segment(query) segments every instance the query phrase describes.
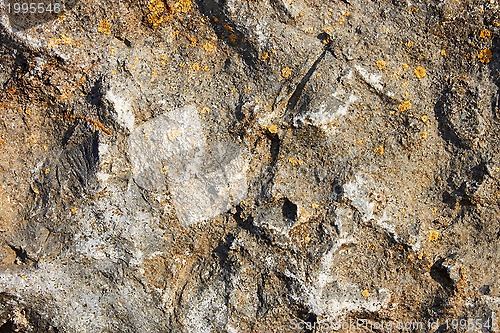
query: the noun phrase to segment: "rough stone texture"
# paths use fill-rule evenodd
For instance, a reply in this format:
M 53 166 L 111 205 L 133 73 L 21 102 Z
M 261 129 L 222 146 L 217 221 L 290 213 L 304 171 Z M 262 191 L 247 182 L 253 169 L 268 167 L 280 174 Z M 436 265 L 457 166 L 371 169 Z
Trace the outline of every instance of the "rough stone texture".
M 400 332 L 402 322 L 410 332 L 496 332 L 500 316 L 499 274 L 500 200 L 500 51 L 498 1 L 444 1 L 191 0 L 65 1 L 64 12 L 34 17 L 8 15 L 6 1 L 1 2 L 0 57 L 0 332 L 313 332 L 354 332 L 353 321 L 367 324 L 358 331 Z

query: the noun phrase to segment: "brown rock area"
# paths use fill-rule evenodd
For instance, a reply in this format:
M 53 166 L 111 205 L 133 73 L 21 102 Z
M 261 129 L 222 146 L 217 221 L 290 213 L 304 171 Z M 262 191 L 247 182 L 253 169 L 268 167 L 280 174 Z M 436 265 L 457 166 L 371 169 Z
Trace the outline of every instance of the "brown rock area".
M 44 1 L 30 14 L 30 0 L 0 2 L 0 320 L 1 332 L 499 332 L 500 184 L 500 3 L 496 0 L 369 1 L 361 0 L 200 0 Z

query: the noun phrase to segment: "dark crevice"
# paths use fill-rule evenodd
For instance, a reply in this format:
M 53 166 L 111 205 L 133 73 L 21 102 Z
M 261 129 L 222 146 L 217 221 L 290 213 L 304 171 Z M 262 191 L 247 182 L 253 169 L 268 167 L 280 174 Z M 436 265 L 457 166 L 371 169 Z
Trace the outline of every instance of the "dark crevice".
M 236 213 L 232 214 L 232 215 L 236 222 L 239 227 L 249 232 L 257 238 L 261 239 L 267 245 L 271 246 L 272 244 L 272 240 L 266 235 L 259 230 L 253 223 L 254 219 L 252 215 L 245 219 L 244 220 L 242 216 L 243 210 L 240 205 L 236 205 Z
M 231 245 L 235 239 L 234 235 L 230 234 L 229 233 L 224 241 L 225 242 L 219 242 L 219 244 L 213 251 L 217 256 L 218 257 L 220 266 L 226 269 L 228 269 L 228 265 L 230 265 L 228 258 Z
M 214 30 L 218 37 L 226 42 L 230 47 L 235 49 L 242 58 L 247 66 L 254 69 L 257 67 L 258 57 L 258 52 L 250 43 L 246 38 L 244 32 L 238 30 L 235 26 L 233 22 L 224 11 L 226 0 L 210 0 L 206 1 L 200 0 L 196 0 L 197 5 L 201 13 L 208 18 Z M 232 34 L 235 37 L 231 37 Z
M 260 205 L 272 199 L 271 189 L 274 183 L 274 178 L 276 171 L 276 166 L 279 156 L 281 148 L 281 141 L 277 134 L 269 134 L 268 137 L 271 142 L 270 147 L 271 163 L 267 168 L 264 175 L 262 177 L 262 185 L 260 193 L 256 201 L 257 204 Z
M 293 112 L 304 90 L 306 85 L 316 70 L 319 64 L 324 58 L 328 49 L 325 47 L 323 51 L 320 55 L 315 61 L 304 76 L 296 87 L 294 91 L 289 99 L 287 103 L 286 109 Z
M 441 136 L 445 141 L 454 145 L 460 148 L 467 148 L 459 138 L 450 126 L 445 112 L 445 105 L 449 91 L 445 90 L 435 105 L 434 108 L 435 115 L 438 123 L 438 129 Z
M 344 194 L 344 190 L 342 185 L 340 184 L 340 180 L 337 178 L 335 178 L 331 185 L 331 193 L 330 195 L 332 200 L 336 202 L 338 202 L 342 200 Z
M 9 320 L 1 326 L 0 327 L 0 333 L 11 333 L 18 332 L 16 326 L 12 320 Z
M 285 200 L 282 206 L 282 211 L 283 217 L 291 223 L 297 220 L 297 205 L 292 202 L 287 198 L 285 198 Z
M 10 247 L 12 251 L 14 251 L 16 255 L 16 259 L 23 263 L 24 265 L 29 259 L 28 255 L 26 251 L 26 250 L 21 247 L 17 247 L 13 245 L 9 244 L 8 246 Z
M 444 258 L 437 260 L 432 266 L 430 270 L 430 274 L 433 279 L 437 282 L 448 292 L 453 292 L 455 288 L 454 282 L 451 278 L 450 276 L 447 268 L 443 266 L 443 264 L 445 260 L 445 258 Z

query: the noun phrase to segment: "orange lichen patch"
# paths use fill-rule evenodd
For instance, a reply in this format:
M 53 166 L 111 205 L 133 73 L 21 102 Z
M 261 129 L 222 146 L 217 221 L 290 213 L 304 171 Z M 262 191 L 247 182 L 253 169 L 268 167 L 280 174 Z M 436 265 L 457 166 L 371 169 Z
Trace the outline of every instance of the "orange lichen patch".
M 265 61 L 270 57 L 268 52 L 266 51 L 260 56 L 260 60 Z
M 77 213 L 78 209 L 77 207 L 73 206 L 70 210 L 73 216 L 74 215 Z
M 490 61 L 492 57 L 492 51 L 488 48 L 484 49 L 482 49 L 478 54 L 477 56 L 482 63 L 488 64 Z
M 201 108 L 199 112 L 201 114 L 206 114 L 210 112 L 210 108 L 207 106 L 205 106 Z
M 294 166 L 299 165 L 303 163 L 303 161 L 299 159 L 294 157 L 290 157 L 289 159 L 288 157 L 288 162 Z
M 229 41 L 233 44 L 235 44 L 237 42 L 237 38 L 235 34 L 233 33 L 232 32 L 229 36 Z
M 178 129 L 174 129 L 172 130 L 167 133 L 167 136 L 170 141 L 173 141 L 182 134 L 181 133 Z
M 44 171 L 45 176 L 46 175 L 50 173 L 51 169 L 50 168 L 46 168 Z
M 429 234 L 427 238 L 428 241 L 430 242 L 434 242 L 438 240 L 439 239 L 439 235 L 438 231 L 434 230 L 430 229 L 432 230 L 429 230 Z
M 428 116 L 427 115 L 423 115 L 421 118 L 422 122 L 427 123 L 428 119 Z
M 202 48 L 207 52 L 213 52 L 215 50 L 215 46 L 209 42 L 205 42 L 207 43 L 202 44 Z
M 410 66 L 406 63 L 404 63 L 401 65 L 404 72 L 406 72 L 409 67 Z
M 36 195 L 39 195 L 40 194 L 40 190 L 36 187 L 34 186 L 33 185 L 32 190 Z
M 482 30 L 481 30 L 480 34 L 480 38 L 487 38 L 491 36 L 491 32 L 489 30 L 485 29 L 484 29 Z
M 164 14 L 168 14 L 168 9 L 164 2 L 160 0 L 150 0 L 148 7 L 148 8 L 150 12 L 148 16 L 147 17 L 148 23 L 154 28 L 156 28 L 169 18 Z
M 428 138 L 428 132 L 425 131 L 421 133 L 422 140 L 423 138 L 424 140 Z
M 370 293 L 368 290 L 364 289 L 361 293 L 362 296 L 365 297 L 369 297 Z
M 277 133 L 277 127 L 276 125 L 272 125 L 267 128 L 270 133 L 275 134 Z
M 420 79 L 424 78 L 426 75 L 426 70 L 421 66 L 417 66 L 414 71 L 415 76 Z
M 111 25 L 108 19 L 104 19 L 100 20 L 98 25 L 97 30 L 100 34 L 101 33 L 108 35 L 111 34 Z
M 402 112 L 406 111 L 412 108 L 412 105 L 410 101 L 407 100 L 398 105 L 398 109 L 401 113 Z
M 175 11 L 175 12 L 187 14 L 192 8 L 192 4 L 191 0 L 180 0 L 176 2 L 173 7 Z
M 385 150 L 383 145 L 381 145 L 379 146 L 374 149 L 375 153 L 379 154 L 380 155 L 384 155 Z
M 500 21 L 493 21 L 491 24 L 495 27 L 500 27 Z
M 376 65 L 379 70 L 384 70 L 382 69 L 386 68 L 386 61 L 382 60 L 377 60 L 376 63 Z
M 191 47 L 195 47 L 197 45 L 197 41 L 196 37 L 192 36 L 188 36 L 188 40 L 190 41 L 190 45 Z
M 224 24 L 223 27 L 225 30 L 229 32 L 233 32 L 233 28 L 229 25 L 228 24 Z
M 333 27 L 328 25 L 329 26 L 324 26 L 321 30 L 327 33 L 331 34 L 333 31 Z
M 192 69 L 196 71 L 200 71 L 201 69 L 201 68 L 198 62 L 196 62 L 192 64 L 191 67 Z
M 414 46 L 415 43 L 413 41 L 409 41 L 405 43 L 406 48 L 408 48 L 408 49 Z
M 78 119 L 83 120 L 92 124 L 96 127 L 103 131 L 105 133 L 109 135 L 111 135 L 112 134 L 110 130 L 105 127 L 102 123 L 98 121 L 84 116 L 76 115 L 70 115 L 70 119 Z
M 440 49 L 440 55 L 442 56 L 446 56 L 447 54 L 446 50 L 442 49 L 441 51 Z
M 287 78 L 291 76 L 291 69 L 289 67 L 285 67 L 283 68 L 282 68 L 281 72 L 281 76 L 285 78 Z
M 47 46 L 51 48 L 57 45 L 63 44 L 68 45 L 72 44 L 73 43 L 73 39 L 70 37 L 64 35 L 60 37 L 62 38 L 49 38 L 47 41 Z

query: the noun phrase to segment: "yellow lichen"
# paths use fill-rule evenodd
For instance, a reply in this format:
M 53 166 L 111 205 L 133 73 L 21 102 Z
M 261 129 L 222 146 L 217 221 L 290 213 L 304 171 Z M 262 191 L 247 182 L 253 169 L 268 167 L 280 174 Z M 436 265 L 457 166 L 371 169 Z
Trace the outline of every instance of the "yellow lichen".
M 421 133 L 422 140 L 423 138 L 424 140 L 428 138 L 428 132 L 425 131 Z
M 44 175 L 45 173 L 46 175 L 50 173 L 51 169 L 50 168 L 46 168 L 44 171 Z
M 386 61 L 382 60 L 377 60 L 376 63 L 376 65 L 379 70 L 383 70 L 386 66 Z
M 380 155 L 384 155 L 385 150 L 383 145 L 381 145 L 379 146 L 374 149 L 375 153 L 379 154 Z
M 185 14 L 192 10 L 192 4 L 191 0 L 180 0 L 176 2 L 173 7 L 176 12 Z
M 100 20 L 99 23 L 97 30 L 100 34 L 101 33 L 108 35 L 111 34 L 111 26 L 110 22 L 106 19 L 102 19 L 104 20 Z
M 289 159 L 288 157 L 288 162 L 294 166 L 302 164 L 302 160 L 299 159 L 294 157 L 290 157 Z
M 62 43 L 68 45 L 72 44 L 73 40 L 72 38 L 67 36 L 63 35 L 60 39 Z
M 333 31 L 333 27 L 332 27 L 328 25 L 326 26 L 324 26 L 321 30 L 327 33 L 331 34 Z
M 398 105 L 398 109 L 401 113 L 402 112 L 406 111 L 412 108 L 412 105 L 410 101 L 407 100 Z
M 213 52 L 215 48 L 215 46 L 209 42 L 207 42 L 202 45 L 203 49 L 207 52 Z
M 370 293 L 368 290 L 364 289 L 361 293 L 363 297 L 369 297 Z
M 265 53 L 264 51 L 260 58 L 262 61 L 267 61 L 265 60 L 269 59 L 269 54 L 266 50 Z
M 440 55 L 442 56 L 446 56 L 447 54 L 446 50 L 442 49 L 441 51 L 440 49 Z
M 173 141 L 182 134 L 181 133 L 178 129 L 174 129 L 172 130 L 167 133 L 167 136 L 170 141 Z
M 485 29 L 481 30 L 480 34 L 480 38 L 484 38 L 483 39 L 491 36 L 491 32 L 489 30 Z
M 210 108 L 207 106 L 205 106 L 201 108 L 199 112 L 201 113 L 199 114 L 206 114 L 210 112 Z
M 272 125 L 268 127 L 268 131 L 273 134 L 276 134 L 277 132 L 277 127 L 276 125 Z
M 427 115 L 423 115 L 421 118 L 422 122 L 427 123 L 428 119 L 428 116 Z
M 404 72 L 406 72 L 409 67 L 410 66 L 406 63 L 404 63 L 401 65 Z
M 439 235 L 438 231 L 434 230 L 430 229 L 432 230 L 429 230 L 429 234 L 427 240 L 430 242 L 434 242 L 438 240 L 439 239 Z
M 73 215 L 75 215 L 77 213 L 78 209 L 77 207 L 73 206 L 70 210 Z
M 167 17 L 165 16 L 167 9 L 164 2 L 160 0 L 150 0 L 148 7 L 148 8 L 150 12 L 148 16 L 147 15 L 147 19 L 150 25 L 154 28 L 156 28 L 165 21 Z
M 229 36 L 229 41 L 233 44 L 235 44 L 237 41 L 237 36 L 233 33 L 232 32 Z
M 490 49 L 486 48 L 487 49 L 482 49 L 478 54 L 477 56 L 482 63 L 488 64 L 490 61 L 492 57 L 492 52 Z
M 291 69 L 288 67 L 284 67 L 283 69 L 282 67 L 281 73 L 282 77 L 286 78 L 290 77 L 291 73 Z
M 417 66 L 414 71 L 415 76 L 420 79 L 424 78 L 426 75 L 426 70 L 421 66 Z
M 53 47 L 57 45 L 64 44 L 69 45 L 73 43 L 73 39 L 70 37 L 63 35 L 62 34 L 61 38 L 49 38 L 47 41 L 47 45 L 52 48 Z M 99 32 L 99 27 L 98 30 Z
M 188 39 L 190 41 L 190 45 L 191 47 L 195 47 L 197 45 L 197 41 L 196 37 L 192 36 L 189 36 Z

